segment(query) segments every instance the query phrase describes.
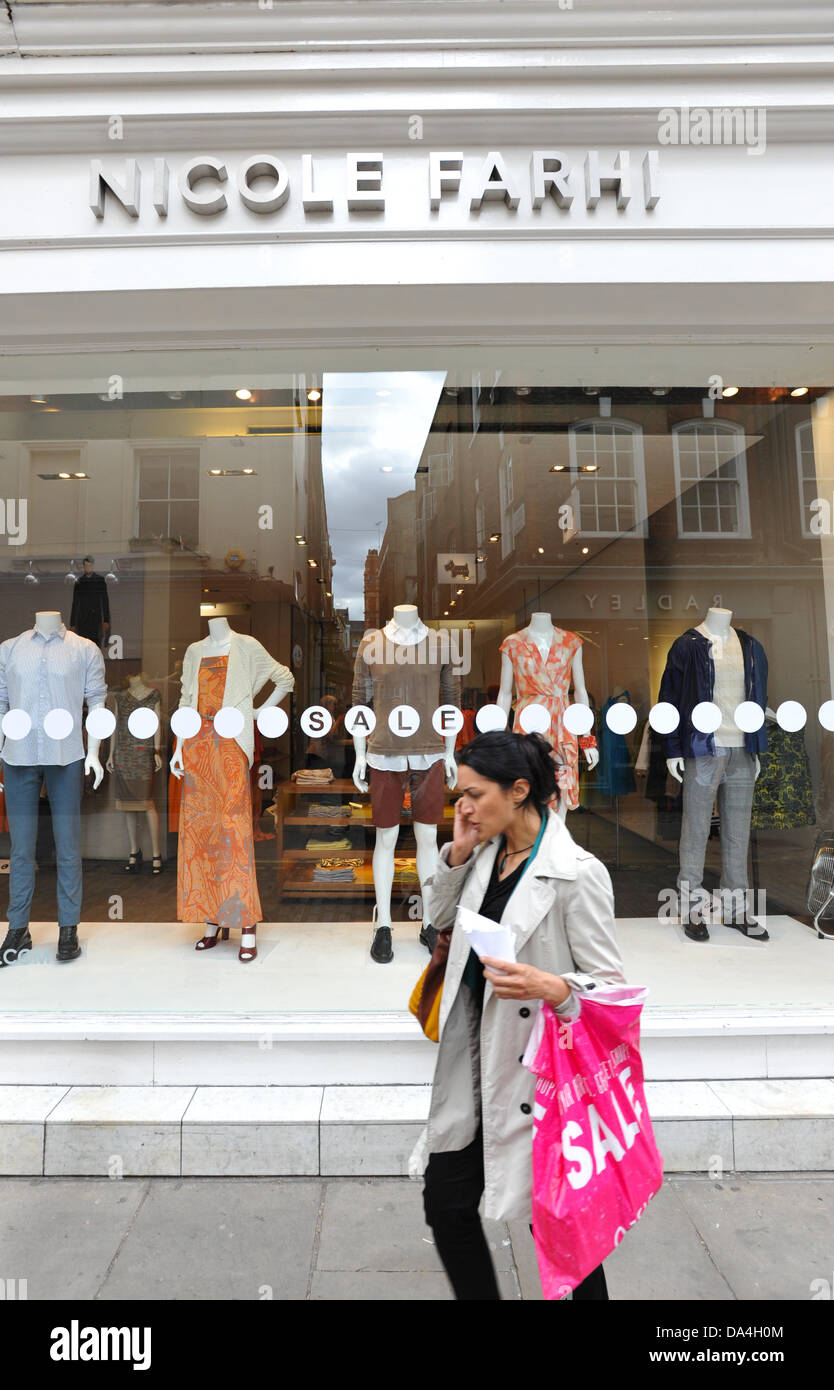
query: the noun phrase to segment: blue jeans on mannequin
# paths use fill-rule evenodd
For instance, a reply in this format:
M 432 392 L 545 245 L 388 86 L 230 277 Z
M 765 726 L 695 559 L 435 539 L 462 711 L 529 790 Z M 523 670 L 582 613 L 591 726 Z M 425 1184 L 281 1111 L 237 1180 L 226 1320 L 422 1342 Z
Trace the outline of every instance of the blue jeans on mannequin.
M 10 930 L 28 927 L 35 880 L 35 856 L 40 788 L 45 779 L 56 849 L 58 922 L 60 927 L 79 923 L 82 902 L 81 805 L 84 760 L 80 759 L 68 765 L 22 766 L 3 764 L 2 774 L 11 841 L 8 920 Z

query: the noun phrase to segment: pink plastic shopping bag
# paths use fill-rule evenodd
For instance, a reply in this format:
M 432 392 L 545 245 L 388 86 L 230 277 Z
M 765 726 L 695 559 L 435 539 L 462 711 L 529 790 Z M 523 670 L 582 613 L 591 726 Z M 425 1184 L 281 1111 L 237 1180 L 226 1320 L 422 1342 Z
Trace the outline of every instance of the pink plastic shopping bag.
M 639 1020 L 647 990 L 623 986 L 602 986 L 580 997 L 581 1013 L 574 1021 L 561 1021 L 548 1005 L 541 1006 L 523 1061 L 538 1077 L 534 1102 L 533 1175 L 533 1231 L 545 1300 L 562 1298 L 579 1283 L 620 1243 L 629 1227 L 635 1224 L 662 1183 L 663 1163 L 655 1142 L 645 1098 L 639 1044 Z

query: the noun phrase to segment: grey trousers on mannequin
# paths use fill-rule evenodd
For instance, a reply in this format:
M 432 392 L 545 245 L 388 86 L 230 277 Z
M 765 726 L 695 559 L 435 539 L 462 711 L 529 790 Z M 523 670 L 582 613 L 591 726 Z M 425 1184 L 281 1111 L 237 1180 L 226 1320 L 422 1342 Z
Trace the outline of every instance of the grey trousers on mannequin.
M 716 754 L 685 759 L 683 778 L 683 816 L 679 852 L 678 888 L 687 887 L 691 898 L 702 885 L 706 849 L 714 801 L 718 802 L 722 859 L 721 890 L 746 890 L 748 886 L 747 867 L 751 814 L 755 783 L 755 756 L 742 748 L 718 748 Z

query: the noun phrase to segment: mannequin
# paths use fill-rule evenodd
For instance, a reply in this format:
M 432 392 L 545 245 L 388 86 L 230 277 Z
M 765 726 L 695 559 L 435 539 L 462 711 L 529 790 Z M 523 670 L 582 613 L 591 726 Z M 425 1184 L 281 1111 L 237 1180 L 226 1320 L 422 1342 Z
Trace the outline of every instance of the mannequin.
M 449 790 L 456 786 L 455 733 L 442 738 L 432 728 L 431 718 L 438 705 L 460 705 L 459 681 L 451 665 L 432 660 L 426 639 L 429 631 L 414 605 L 397 605 L 382 632 L 367 631 L 358 649 L 354 671 L 353 704 L 366 704 L 373 698 L 377 723 L 369 739 L 355 733 L 353 740 L 356 753 L 353 781 L 359 791 L 367 792 L 369 768 L 373 823 L 376 829 L 373 869 L 375 904 L 371 957 L 380 964 L 394 959 L 391 943 L 391 904 L 395 848 L 398 837 L 403 793 L 408 783 L 412 792 L 412 822 L 417 848 L 417 869 L 425 913 L 419 939 L 431 950 L 436 936 L 425 918 L 428 899 L 427 879 L 433 874 L 437 858 L 437 823 L 443 813 L 443 773 Z M 406 703 L 420 708 L 420 726 L 410 738 L 400 738 L 389 732 L 385 710 Z M 384 660 L 374 660 L 376 646 L 383 649 Z M 409 658 L 398 663 L 396 653 Z
M 678 883 L 681 921 L 687 936 L 696 941 L 709 940 L 706 918 L 710 895 L 701 887 L 713 802 L 718 801 L 722 855 L 720 890 L 723 923 L 760 942 L 768 939 L 768 932 L 747 910 L 747 858 L 754 787 L 760 771 L 758 752 L 767 749 L 766 726 L 747 734 L 735 725 L 734 710 L 745 700 L 767 707 L 767 660 L 761 644 L 741 629 L 732 628 L 732 610 L 711 606 L 701 624 L 684 632 L 671 646 L 659 692 L 659 701 L 671 703 L 679 712 L 678 728 L 666 738 L 667 770 L 684 788 Z M 691 717 L 696 704 L 707 701 L 717 704 L 723 719 L 713 735 L 694 728 Z M 737 901 L 740 895 L 744 901 L 743 913 Z
M 86 757 L 82 738 L 84 702 L 90 711 L 104 705 L 106 694 L 104 659 L 98 646 L 64 627 L 60 611 L 36 612 L 34 627 L 0 644 L 0 716 L 11 709 L 25 712 L 31 725 L 23 737 L 6 737 L 0 744 L 4 770 L 3 781 L 11 838 L 8 931 L 0 951 L 0 966 L 12 964 L 21 951 L 32 949 L 29 921 L 34 886 L 38 804 L 42 782 L 46 783 L 56 847 L 59 940 L 56 960 L 71 961 L 82 953 L 76 934 L 82 904 L 81 803 L 84 773 L 92 773 L 96 789 L 104 776 L 98 755 L 100 739 L 88 735 Z M 48 736 L 43 720 L 55 710 L 71 715 L 71 727 L 64 737 Z
M 272 707 L 294 688 L 295 680 L 288 668 L 275 661 L 255 638 L 232 631 L 226 618 L 211 618 L 207 638 L 188 647 L 183 663 L 181 707 L 191 707 L 202 715 L 202 729 L 191 739 L 177 738 L 169 769 L 177 778 L 184 776 L 178 856 L 178 919 L 185 921 L 206 921 L 206 933 L 194 948 L 203 951 L 216 946 L 219 934 L 226 940 L 232 925 L 242 928 L 238 959 L 246 964 L 257 957 L 256 926 L 261 916 L 254 857 L 251 796 L 249 773 L 254 757 L 254 697 L 269 680 L 276 687 L 259 708 Z M 244 718 L 242 733 L 224 739 L 213 727 L 213 716 L 223 706 L 234 706 Z
M 118 721 L 106 765 L 108 773 L 117 775 L 116 808 L 124 812 L 129 842 L 129 859 L 124 871 L 133 873 L 138 871 L 143 858 L 140 844 L 139 817 L 143 812 L 147 817 L 153 853 L 152 874 L 162 873 L 163 863 L 161 856 L 159 817 L 153 798 L 153 774 L 162 768 L 161 743 L 162 731 L 159 723 L 151 739 L 137 740 L 128 727 L 129 716 L 138 708 L 147 708 L 159 716 L 161 697 L 159 691 L 149 685 L 143 672 L 129 676 L 127 690 L 116 692 L 110 697 L 109 703 Z
M 551 722 L 549 733 L 545 735 L 553 745 L 553 757 L 564 762 L 559 776 L 560 790 L 559 814 L 565 821 L 567 811 L 578 806 L 577 739 L 563 728 L 562 720 L 572 685 L 575 702 L 591 707 L 584 680 L 581 639 L 577 634 L 556 628 L 550 614 L 537 612 L 532 614 L 527 627 L 505 639 L 501 645 L 502 659 L 500 685 L 496 704 L 509 715 L 514 683 L 517 689 L 514 729 L 520 729 L 520 714 L 529 704 L 541 704 L 550 710 Z M 593 769 L 600 760 L 595 737 L 590 734 L 578 739 L 589 768 Z

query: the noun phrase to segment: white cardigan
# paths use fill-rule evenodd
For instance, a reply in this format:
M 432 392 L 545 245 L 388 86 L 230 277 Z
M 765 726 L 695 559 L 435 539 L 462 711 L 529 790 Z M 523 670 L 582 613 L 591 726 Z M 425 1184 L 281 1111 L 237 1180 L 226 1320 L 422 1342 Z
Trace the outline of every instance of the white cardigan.
M 282 691 L 282 696 L 294 689 L 295 679 L 288 668 L 275 660 L 258 641 L 249 635 L 232 632 L 222 705 L 238 708 L 244 717 L 244 728 L 235 740 L 246 754 L 250 769 L 254 758 L 254 722 L 253 699 L 267 682 L 271 681 Z M 200 662 L 203 658 L 217 654 L 217 645 L 207 638 L 188 646 L 183 661 L 180 707 L 186 706 L 197 709 Z

